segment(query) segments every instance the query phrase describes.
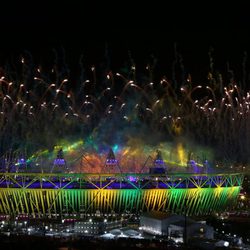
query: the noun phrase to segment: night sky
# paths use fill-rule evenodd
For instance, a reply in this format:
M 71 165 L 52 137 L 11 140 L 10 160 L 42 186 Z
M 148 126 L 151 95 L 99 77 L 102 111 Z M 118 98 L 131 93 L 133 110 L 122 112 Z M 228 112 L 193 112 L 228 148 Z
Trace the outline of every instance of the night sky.
M 125 1 L 118 4 L 102 4 L 96 3 L 88 4 L 60 1 L 56 4 L 46 3 L 46 1 L 37 1 L 31 4 L 26 1 L 14 1 L 3 7 L 0 15 L 1 29 L 1 41 L 0 51 L 2 55 L 1 60 L 14 54 L 27 50 L 38 57 L 46 55 L 53 48 L 63 47 L 69 55 L 69 60 L 73 60 L 79 54 L 84 53 L 91 64 L 97 62 L 103 54 L 105 46 L 109 47 L 111 59 L 115 65 L 124 62 L 129 49 L 138 64 L 144 63 L 151 54 L 155 54 L 163 68 L 173 60 L 173 49 L 175 41 L 182 54 L 186 65 L 190 70 L 199 72 L 199 66 L 208 60 L 207 53 L 211 45 L 215 50 L 219 67 L 224 67 L 224 63 L 228 60 L 237 64 L 238 59 L 242 57 L 243 52 L 250 49 L 250 19 L 246 6 L 225 5 L 220 7 L 212 3 L 196 5 L 170 4 L 166 5 L 146 4 L 136 5 Z

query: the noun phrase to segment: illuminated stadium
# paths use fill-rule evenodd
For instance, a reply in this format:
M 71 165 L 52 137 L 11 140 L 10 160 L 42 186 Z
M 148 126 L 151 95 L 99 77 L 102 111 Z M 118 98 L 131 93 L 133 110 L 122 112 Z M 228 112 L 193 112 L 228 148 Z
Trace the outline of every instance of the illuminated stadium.
M 236 167 L 249 163 L 250 147 L 250 121 L 249 116 L 250 94 L 234 81 L 228 85 L 209 68 L 207 82 L 202 85 L 192 82 L 191 74 L 185 74 L 179 79 L 175 77 L 171 80 L 166 77 L 153 76 L 154 63 L 144 64 L 139 75 L 133 59 L 127 67 L 118 72 L 96 66 L 84 67 L 80 59 L 80 74 L 72 77 L 64 61 L 56 57 L 59 61 L 36 66 L 32 64 L 30 54 L 25 55 L 17 63 L 21 71 L 14 74 L 15 70 L 3 71 L 0 80 L 1 86 L 0 95 L 0 213 L 13 215 L 22 214 L 30 214 L 37 217 L 68 214 L 111 213 L 136 213 L 153 210 L 199 215 L 222 211 L 235 204 L 243 179 L 243 174 Z M 173 68 L 174 77 L 178 75 L 175 68 Z
M 111 148 L 104 163 L 103 169 L 106 173 L 70 173 L 61 148 L 57 153 L 57 157 L 53 162 L 50 172 L 44 172 L 36 173 L 27 171 L 32 171 L 23 158 L 19 159 L 15 164 L 15 171 L 11 170 L 0 174 L 0 213 L 7 214 L 15 216 L 19 214 L 29 214 L 35 217 L 52 216 L 62 216 L 68 214 L 90 214 L 98 212 L 103 213 L 139 213 L 152 210 L 179 213 L 186 213 L 189 215 L 202 215 L 222 211 L 235 204 L 243 179 L 243 175 L 235 173 L 231 174 L 227 173 L 221 174 L 209 173 L 208 166 L 200 166 L 192 160 L 189 161 L 189 166 L 185 169 L 186 173 L 169 171 L 158 149 L 154 159 L 147 159 L 147 163 L 151 161 L 151 167 L 147 168 L 146 164 L 142 168 L 140 173 L 123 173 L 116 158 Z M 17 165 L 19 168 L 17 172 Z

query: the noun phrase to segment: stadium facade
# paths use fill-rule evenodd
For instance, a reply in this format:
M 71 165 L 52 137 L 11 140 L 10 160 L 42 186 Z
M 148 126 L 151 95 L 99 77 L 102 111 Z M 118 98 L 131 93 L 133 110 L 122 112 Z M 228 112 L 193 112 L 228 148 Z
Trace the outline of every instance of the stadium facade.
M 6 173 L 0 173 L 0 213 L 16 216 L 19 214 L 29 214 L 35 217 L 53 216 L 54 215 L 60 216 L 66 214 L 81 214 L 94 213 L 99 210 L 102 213 L 137 213 L 154 210 L 159 211 L 167 211 L 181 214 L 185 213 L 189 215 L 203 215 L 221 211 L 235 204 L 243 181 L 243 174 L 239 173 L 215 174 L 171 174 L 159 173 L 137 174 L 126 173 L 112 174 L 60 173 Z

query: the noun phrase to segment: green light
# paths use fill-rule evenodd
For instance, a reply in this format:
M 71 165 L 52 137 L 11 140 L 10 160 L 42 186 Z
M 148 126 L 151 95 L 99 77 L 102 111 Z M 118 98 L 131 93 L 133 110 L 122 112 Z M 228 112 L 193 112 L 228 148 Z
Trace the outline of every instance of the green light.
M 95 212 L 98 210 L 105 212 L 115 211 L 121 213 L 125 211 L 138 212 L 142 210 L 147 211 L 155 210 L 160 211 L 167 211 L 175 213 L 183 214 L 186 209 L 188 215 L 198 215 L 209 214 L 216 211 L 222 211 L 231 206 L 236 202 L 241 187 L 230 187 L 228 188 L 208 188 L 178 189 L 160 189 L 138 190 L 134 189 L 128 190 L 88 190 L 54 189 L 26 189 L 24 190 L 15 188 L 5 189 L 0 189 L 0 212 L 7 214 L 17 214 L 22 213 L 39 214 L 43 215 L 53 213 L 77 213 L 84 209 L 84 212 Z
M 195 176 L 191 174 L 183 174 L 181 176 L 177 174 L 168 175 L 168 179 L 158 175 L 153 176 L 146 174 L 134 174 L 134 176 L 141 180 L 148 179 L 145 185 L 140 182 L 133 183 L 133 188 L 129 189 L 122 188 L 118 185 L 111 187 L 114 181 L 118 184 L 125 181 L 129 182 L 130 173 L 116 174 L 88 174 L 60 173 L 56 174 L 50 173 L 18 173 L 18 178 L 16 178 L 17 173 L 0 173 L 0 177 L 6 185 L 0 188 L 0 213 L 14 215 L 22 213 L 27 213 L 41 217 L 50 214 L 81 213 L 93 213 L 99 210 L 104 213 L 114 211 L 117 213 L 123 213 L 126 211 L 134 212 L 149 211 L 153 210 L 166 212 L 167 211 L 182 214 L 185 212 L 189 215 L 204 215 L 225 210 L 235 204 L 241 187 L 244 176 L 240 173 L 228 174 L 203 174 Z M 166 188 L 148 188 L 147 184 L 154 185 L 156 178 L 163 182 L 167 185 Z M 51 184 L 51 188 L 44 188 L 43 183 L 46 182 Z M 68 182 L 65 186 L 60 185 L 66 178 Z M 93 189 L 83 188 L 87 185 L 93 187 Z M 38 184 L 35 189 L 31 187 L 34 183 Z M 78 184 L 77 189 L 71 189 L 75 184 Z M 190 182 L 196 188 L 190 188 Z M 107 184 L 107 178 L 111 179 Z M 27 181 L 20 181 L 20 178 Z

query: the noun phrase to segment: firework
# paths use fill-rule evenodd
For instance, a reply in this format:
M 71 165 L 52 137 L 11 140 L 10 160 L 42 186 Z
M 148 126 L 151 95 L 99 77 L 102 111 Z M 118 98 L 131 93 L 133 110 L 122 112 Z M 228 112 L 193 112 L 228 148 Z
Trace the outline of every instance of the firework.
M 209 71 L 207 84 L 194 84 L 189 73 L 178 83 L 175 77 L 172 81 L 164 77 L 159 80 L 154 80 L 152 68 L 149 64 L 143 72 L 138 73 L 134 64 L 130 66 L 126 74 L 109 70 L 102 71 L 97 67 L 90 67 L 81 72 L 79 79 L 72 82 L 71 76 L 65 66 L 55 66 L 51 69 L 35 68 L 28 59 L 22 57 L 19 67 L 21 71 L 16 74 L 7 71 L 0 77 L 0 122 L 1 130 L 0 135 L 2 160 L 10 153 L 18 155 L 25 154 L 30 161 L 37 159 L 46 159 L 52 162 L 60 146 L 72 164 L 74 171 L 101 172 L 108 152 L 112 148 L 120 165 L 129 172 L 140 172 L 149 156 L 153 158 L 156 150 L 160 150 L 165 161 L 183 166 L 192 158 L 202 164 L 207 160 L 213 162 L 217 161 L 235 163 L 248 163 L 250 152 L 250 123 L 249 116 L 250 94 L 231 79 L 229 84 L 223 84 L 221 75 L 217 76 Z

